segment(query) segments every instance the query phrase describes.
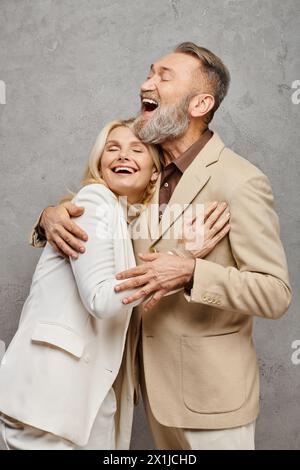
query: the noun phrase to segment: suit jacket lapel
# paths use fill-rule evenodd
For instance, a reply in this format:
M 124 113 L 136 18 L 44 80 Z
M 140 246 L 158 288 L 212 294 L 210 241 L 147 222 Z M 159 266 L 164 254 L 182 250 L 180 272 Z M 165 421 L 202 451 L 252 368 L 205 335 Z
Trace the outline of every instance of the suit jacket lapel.
M 159 234 L 159 196 L 160 188 L 161 176 L 160 174 L 156 183 L 156 188 L 153 196 L 150 203 L 149 204 L 147 210 L 147 217 L 150 236 L 152 241 L 156 240 L 158 238 Z
M 209 166 L 218 161 L 221 153 L 225 146 L 218 135 L 215 132 L 212 137 L 183 174 L 170 199 L 168 206 L 163 214 L 161 221 L 159 222 L 158 206 L 160 181 L 158 182 L 153 200 L 157 205 L 152 208 L 152 218 L 148 218 L 150 231 L 153 242 L 151 248 L 158 242 L 187 208 L 207 183 L 210 178 L 210 171 Z M 174 212 L 170 211 L 174 207 Z M 148 214 L 150 212 L 148 207 Z

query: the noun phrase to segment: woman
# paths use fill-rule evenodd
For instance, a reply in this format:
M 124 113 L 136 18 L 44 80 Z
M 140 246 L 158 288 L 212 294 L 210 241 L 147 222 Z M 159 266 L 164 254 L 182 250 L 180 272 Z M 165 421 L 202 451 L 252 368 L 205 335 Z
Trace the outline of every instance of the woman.
M 133 387 L 131 377 L 130 362 L 123 353 L 132 306 L 123 305 L 122 300 L 126 295 L 114 292 L 116 273 L 136 265 L 126 219 L 126 208 L 122 201 L 126 196 L 130 206 L 139 203 L 147 203 L 151 198 L 160 169 L 159 156 L 154 147 L 145 145 L 137 139 L 132 130 L 132 121 L 109 123 L 99 135 L 91 153 L 82 188 L 73 199 L 74 203 L 85 207 L 85 212 L 77 221 L 89 236 L 85 252 L 77 260 L 61 258 L 48 243 L 43 251 L 33 276 L 30 292 L 22 311 L 19 327 L 2 361 L 0 372 L 0 407 L 3 437 L 8 449 L 129 449 L 133 409 Z M 118 408 L 114 387 L 118 390 Z M 124 367 L 119 375 L 122 359 Z

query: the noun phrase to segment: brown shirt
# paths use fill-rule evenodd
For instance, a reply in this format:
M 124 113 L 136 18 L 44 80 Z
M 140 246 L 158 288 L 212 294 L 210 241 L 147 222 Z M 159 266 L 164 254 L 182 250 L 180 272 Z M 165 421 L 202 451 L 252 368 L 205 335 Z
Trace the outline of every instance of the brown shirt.
M 196 142 L 189 147 L 186 151 L 172 162 L 163 167 L 161 175 L 161 182 L 159 194 L 159 217 L 161 218 L 166 206 L 168 203 L 176 186 L 180 180 L 184 172 L 203 148 L 213 135 L 213 132 L 207 129 Z

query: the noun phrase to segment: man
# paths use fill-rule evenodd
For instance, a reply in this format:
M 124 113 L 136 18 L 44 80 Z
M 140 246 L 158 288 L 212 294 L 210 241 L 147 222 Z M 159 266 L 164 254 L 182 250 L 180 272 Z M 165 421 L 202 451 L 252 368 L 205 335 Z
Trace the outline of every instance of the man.
M 142 110 L 136 121 L 136 132 L 145 142 L 160 143 L 163 153 L 163 171 L 144 224 L 149 224 L 149 240 L 135 239 L 134 246 L 140 264 L 135 268 L 119 274 L 118 279 L 125 280 L 119 288 L 123 290 L 133 287 L 140 287 L 136 294 L 126 299 L 128 303 L 148 294 L 150 298 L 143 307 L 135 308 L 130 331 L 134 345 L 137 389 L 139 376 L 146 412 L 156 445 L 159 449 L 254 449 L 254 428 L 259 409 L 259 373 L 252 338 L 253 315 L 276 320 L 288 309 L 291 299 L 286 261 L 279 235 L 278 219 L 273 208 L 273 196 L 268 180 L 260 170 L 227 148 L 217 134 L 210 131 L 208 125 L 227 92 L 230 79 L 228 70 L 219 58 L 209 51 L 192 43 L 184 43 L 151 66 L 149 75 L 141 88 Z M 231 211 L 230 232 L 205 259 L 192 259 L 178 250 L 178 241 L 174 235 L 188 207 L 194 208 L 213 200 L 227 201 Z M 63 254 L 76 257 L 83 248 L 78 239 L 85 236 L 69 217 L 81 214 L 82 210 L 69 203 L 60 206 L 47 208 L 42 214 L 37 230 L 43 230 L 48 241 Z M 41 243 L 41 233 L 33 232 L 33 244 Z M 183 208 L 174 217 L 169 216 L 174 206 Z M 178 293 L 163 297 L 166 293 L 177 289 Z M 160 204 L 160 210 L 155 212 L 156 203 Z

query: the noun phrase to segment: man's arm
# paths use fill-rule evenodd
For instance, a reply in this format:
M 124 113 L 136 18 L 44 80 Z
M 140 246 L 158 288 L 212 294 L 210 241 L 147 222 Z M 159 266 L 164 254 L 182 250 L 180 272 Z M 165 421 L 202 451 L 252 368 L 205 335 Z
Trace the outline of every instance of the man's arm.
M 72 258 L 77 259 L 80 252 L 83 253 L 85 249 L 83 244 L 79 240 L 86 241 L 88 238 L 87 234 L 70 218 L 73 217 L 78 217 L 83 214 L 84 208 L 67 201 L 56 206 L 50 206 L 43 210 L 34 226 L 34 227 L 31 233 L 29 243 L 35 247 L 44 247 L 47 241 L 52 245 L 55 250 L 63 256 L 67 257 L 71 256 Z
M 42 227 L 41 226 L 41 220 L 44 210 L 43 210 L 38 217 L 36 221 L 30 234 L 29 240 L 29 244 L 34 247 L 39 248 L 43 247 L 45 246 L 47 241 L 46 238 L 45 233 Z
M 193 287 L 190 294 L 186 295 L 187 301 L 211 305 L 218 308 L 248 315 L 253 315 L 268 318 L 278 318 L 284 314 L 288 308 L 291 301 L 291 295 L 286 258 L 280 238 L 278 218 L 273 207 L 273 197 L 271 188 L 267 178 L 262 174 L 246 181 L 235 192 L 229 204 L 231 208 L 231 230 L 229 234 L 231 248 L 237 267 L 224 267 L 218 264 L 205 260 L 198 259 L 195 266 Z

